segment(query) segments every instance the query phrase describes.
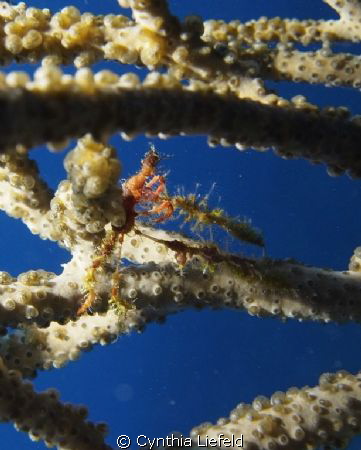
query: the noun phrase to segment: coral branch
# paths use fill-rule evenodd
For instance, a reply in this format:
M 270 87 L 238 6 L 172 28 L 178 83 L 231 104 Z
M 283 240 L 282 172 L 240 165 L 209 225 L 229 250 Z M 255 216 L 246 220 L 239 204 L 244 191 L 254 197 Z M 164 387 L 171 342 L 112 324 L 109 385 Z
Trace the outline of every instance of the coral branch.
M 233 444 L 235 438 L 239 438 L 243 435 L 243 448 L 250 450 L 258 448 L 271 448 L 275 450 L 283 449 L 288 450 L 315 449 L 326 443 L 337 448 L 343 448 L 355 434 L 360 433 L 360 409 L 361 403 L 360 374 L 354 376 L 346 372 L 339 372 L 335 374 L 323 374 L 320 378 L 320 385 L 312 388 L 306 387 L 301 389 L 291 388 L 286 392 L 275 392 L 270 399 L 263 396 L 256 397 L 251 405 L 239 404 L 231 413 L 229 419 L 220 419 L 216 425 L 204 424 L 192 430 L 191 436 L 195 438 L 196 442 L 205 444 L 203 440 L 208 439 L 207 445 L 213 439 L 218 440 L 221 434 L 220 443 L 229 448 L 239 448 L 238 444 Z
M 2 116 L 0 123 L 0 147 L 6 147 L 21 144 L 29 146 L 53 141 L 57 142 L 67 137 L 79 137 L 88 131 L 97 137 L 103 137 L 116 131 L 122 131 L 131 136 L 141 133 L 148 133 L 152 135 L 201 134 L 210 135 L 212 144 L 251 146 L 256 148 L 275 147 L 283 157 L 303 157 L 316 162 L 324 162 L 337 172 L 348 170 L 353 176 L 361 176 L 359 152 L 352 144 L 361 139 L 361 128 L 356 120 L 346 119 L 344 110 L 319 112 L 292 108 L 279 108 L 247 100 L 236 99 L 230 96 L 217 95 L 210 92 L 192 92 L 176 84 L 173 89 L 159 87 L 163 77 L 155 79 L 152 88 L 147 81 L 142 89 L 127 89 L 111 86 L 119 80 L 111 74 L 104 74 L 109 79 L 107 88 L 98 88 L 95 94 L 80 92 L 78 80 L 87 74 L 83 71 L 72 81 L 68 76 L 63 82 L 60 73 L 54 83 L 47 77 L 43 82 L 52 84 L 41 93 L 36 90 L 12 89 L 0 91 L 0 101 Z M 42 79 L 43 72 L 39 72 L 37 77 Z M 50 71 L 51 77 L 56 74 Z M 91 86 L 92 80 L 86 85 Z M 107 115 L 102 114 L 107 109 Z
M 340 16 L 333 20 L 262 18 L 248 22 L 207 20 L 191 15 L 182 20 L 173 15 L 166 0 L 119 0 L 120 7 L 129 8 L 133 19 L 118 14 L 96 15 L 68 6 L 57 12 L 0 2 L 0 63 L 38 62 L 33 76 L 19 70 L 0 75 L 0 209 L 13 218 L 21 219 L 29 230 L 43 239 L 55 241 L 71 254 L 59 274 L 34 269 L 15 276 L 0 271 L 0 420 L 13 422 L 18 430 L 27 432 L 32 439 L 63 450 L 107 450 L 104 426 L 86 422 L 86 409 L 62 404 L 53 391 L 36 394 L 25 378 L 35 377 L 40 370 L 63 367 L 97 344 L 106 345 L 133 331 L 143 331 L 148 323 L 162 322 L 167 316 L 193 308 L 236 309 L 254 316 L 322 322 L 361 322 L 361 250 L 356 248 L 348 270 L 342 272 L 303 265 L 295 261 L 233 254 L 202 238 L 195 239 L 163 228 L 177 210 L 194 233 L 215 225 L 241 241 L 264 248 L 264 237 L 247 222 L 232 218 L 221 207 L 210 209 L 205 196 L 169 193 L 169 176 L 158 167 L 161 158 L 153 143 L 136 170 L 127 180 L 120 180 L 122 166 L 115 148 L 107 140 L 118 131 L 125 140 L 141 134 L 151 137 L 206 135 L 210 144 L 262 150 L 270 148 L 284 158 L 304 158 L 314 163 L 325 163 L 331 176 L 346 172 L 353 177 L 361 177 L 361 121 L 344 107 L 317 107 L 301 95 L 288 99 L 268 89 L 267 80 L 315 83 L 356 88 L 361 87 L 360 56 L 336 50 L 336 43 L 361 42 L 361 2 L 354 0 L 325 0 Z M 191 432 L 193 448 L 214 447 L 209 441 L 243 436 L 244 448 L 265 450 L 343 447 L 361 428 L 361 376 L 339 372 L 322 375 L 319 386 L 274 393 L 270 400 L 260 395 L 249 405 L 242 404 L 215 425 L 203 424 Z M 72 138 L 78 139 L 63 161 L 67 177 L 51 190 L 43 179 L 35 162 L 31 160 L 31 147 L 45 143 L 53 152 L 65 147 Z M 142 82 L 135 73 L 95 72 L 87 66 L 104 59 L 140 67 L 149 71 Z M 59 64 L 74 64 L 74 75 L 64 73 Z M 239 193 L 232 188 L 232 203 L 237 204 Z M 180 175 L 188 176 L 188 165 Z
M 0 380 L 1 392 L 0 421 L 13 421 L 17 430 L 27 432 L 33 441 L 44 440 L 47 446 L 65 450 L 72 449 L 87 450 L 91 448 L 95 450 L 110 450 L 109 446 L 104 443 L 104 437 L 106 430 L 103 424 L 95 425 L 85 420 L 87 413 L 86 408 L 63 404 L 59 401 L 57 392 L 53 390 L 41 393 L 35 393 L 29 383 L 22 381 L 18 372 L 7 369 L 1 360 L 0 367 Z

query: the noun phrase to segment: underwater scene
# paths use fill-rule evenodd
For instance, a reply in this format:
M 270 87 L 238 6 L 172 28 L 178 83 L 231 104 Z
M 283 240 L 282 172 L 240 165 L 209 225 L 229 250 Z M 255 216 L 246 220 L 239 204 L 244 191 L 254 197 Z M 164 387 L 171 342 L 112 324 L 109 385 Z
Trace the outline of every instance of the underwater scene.
M 286 119 L 279 132 L 285 135 L 280 151 L 274 152 L 264 135 L 266 131 L 278 136 L 277 130 L 257 130 L 257 122 L 249 125 L 256 150 L 250 145 L 241 146 L 218 138 L 207 145 L 207 133 L 182 131 L 182 125 L 167 139 L 157 137 L 150 130 L 134 126 L 136 136 L 122 134 L 111 128 L 109 141 L 121 163 L 112 188 L 131 192 L 133 203 L 125 211 L 128 215 L 126 225 L 115 225 L 89 256 L 92 266 L 82 287 L 84 302 L 77 311 L 78 320 L 97 313 L 97 274 L 104 270 L 122 270 L 131 265 L 140 270 L 143 261 L 119 256 L 112 238 L 122 241 L 138 225 L 182 233 L 195 241 L 157 237 L 150 241 L 176 253 L 174 269 L 180 277 L 192 277 L 191 258 L 199 256 L 198 269 L 212 288 L 212 278 L 232 266 L 235 280 L 243 276 L 274 291 L 298 288 L 285 275 L 268 279 L 253 261 L 280 261 L 334 271 L 347 271 L 354 251 L 361 243 L 361 173 L 351 167 L 339 167 L 325 158 L 312 162 L 286 150 L 295 143 Z M 63 402 L 86 406 L 91 422 L 105 422 L 109 430 L 105 438 L 108 447 L 92 446 L 81 448 L 150 448 L 154 439 L 163 438 L 175 431 L 186 439 L 195 426 L 229 416 L 239 403 L 251 404 L 257 396 L 271 397 L 273 392 L 318 385 L 320 375 L 345 370 L 355 375 L 361 367 L 360 307 L 353 313 L 330 313 L 331 319 L 289 313 L 287 319 L 276 311 L 267 314 L 257 308 L 244 308 L 222 300 L 214 302 L 202 290 L 202 299 L 190 301 L 181 308 L 170 306 L 148 315 L 145 326 L 128 326 L 110 345 L 87 345 L 78 360 L 59 362 L 59 368 L 35 366 L 40 369 L 32 381 L 36 390 L 57 389 Z M 360 114 L 361 78 L 342 82 L 333 75 L 312 76 L 307 59 L 315 51 L 327 58 L 334 53 L 360 55 L 361 45 L 347 31 L 347 18 L 353 24 L 353 7 L 361 9 L 359 1 L 348 2 L 297 0 L 210 1 L 168 0 L 169 10 L 181 21 L 192 15 L 182 40 L 190 47 L 199 45 L 196 28 L 204 21 L 215 19 L 245 23 L 261 17 L 302 20 L 292 45 L 276 19 L 267 32 L 241 37 L 235 48 L 227 47 L 226 26 L 210 33 L 208 45 L 214 49 L 214 59 L 206 71 L 207 51 L 193 59 L 189 67 L 173 67 L 174 73 L 182 72 L 182 85 L 194 78 L 194 92 L 212 90 L 222 96 L 222 80 L 217 84 L 217 75 L 228 68 L 240 77 L 239 97 L 263 102 L 266 94 L 275 96 L 272 105 L 312 105 L 322 108 L 334 107 L 335 126 L 348 114 L 339 107 L 347 107 L 352 116 Z M 0 268 L 15 277 L 22 273 L 39 269 L 59 274 L 72 255 L 54 241 L 32 234 L 22 221 L 9 216 L 3 199 L 13 202 L 0 171 L 1 235 Z M 69 174 L 74 160 L 66 156 L 78 144 L 71 138 L 64 151 L 50 151 L 36 139 L 30 158 L 36 161 L 41 177 L 54 192 Z M 166 64 L 150 52 L 148 68 L 133 55 L 121 61 L 96 55 L 89 63 L 94 72 L 109 70 L 119 75 L 134 72 L 142 81 L 151 69 L 166 74 Z M 12 61 L 4 49 L 7 5 L 17 7 L 18 2 L 0 2 L 1 31 L 0 58 L 5 64 L 1 69 L 6 74 L 18 69 L 32 77 L 42 62 L 15 55 Z M 82 13 L 132 16 L 132 10 L 123 6 L 134 3 L 142 22 L 141 3 L 131 0 L 115 1 L 73 0 L 71 4 Z M 0 424 L 0 449 L 34 450 L 47 448 L 43 441 L 32 442 L 26 433 L 16 431 L 11 421 Z M 133 303 L 122 297 L 117 284 L 111 281 L 112 301 L 126 323 L 140 301 L 135 292 Z M 343 6 L 345 37 L 335 39 L 331 28 L 323 41 L 318 38 L 318 20 L 336 21 Z M 14 354 L 8 357 L 6 340 L 16 327 L 6 322 L 0 338 L 0 356 L 14 369 Z M 26 7 L 49 8 L 52 14 L 69 5 L 63 0 L 28 0 Z M 332 442 L 319 447 L 301 447 L 277 440 L 277 446 L 248 448 L 277 449 L 334 448 Z M 293 54 L 286 51 L 305 52 L 296 69 L 287 73 Z M 144 105 L 139 101 L 136 108 L 130 109 L 135 125 L 142 120 Z M 76 71 L 73 62 L 62 60 L 62 72 L 72 75 Z M 299 132 L 304 143 L 315 130 L 302 125 Z M 361 449 L 361 437 L 354 437 L 345 449 Z M 201 108 L 193 119 L 204 116 L 205 129 L 212 114 Z M 104 107 L 100 114 L 113 123 L 111 108 Z M 151 25 L 143 37 L 147 45 L 155 32 Z M 129 447 L 121 447 L 119 436 L 129 437 Z M 146 173 L 145 166 L 153 151 L 157 155 Z M 336 72 L 345 61 L 335 60 L 330 66 Z M 164 34 L 154 40 L 162 53 Z M 143 176 L 139 190 L 135 187 L 135 174 Z M 354 258 L 352 268 L 357 287 L 357 263 Z M 248 239 L 236 227 L 243 222 Z M 193 202 L 192 207 L 180 205 L 185 198 Z M 359 141 L 353 140 L 353 151 L 357 156 Z M 342 154 L 342 138 L 334 151 Z M 76 248 L 76 233 L 68 247 Z M 79 131 L 63 137 L 82 137 Z M 352 61 L 352 71 L 357 71 L 359 63 Z M 175 110 L 178 118 L 183 123 L 182 112 Z M 276 62 L 276 51 L 284 62 Z M 332 126 L 318 132 L 327 134 Z M 310 136 L 310 146 L 318 139 Z M 69 112 L 69 123 L 75 116 Z M 223 258 L 229 266 L 220 265 Z M 315 68 L 322 73 L 321 63 Z M 339 445 L 346 444 L 340 436 Z

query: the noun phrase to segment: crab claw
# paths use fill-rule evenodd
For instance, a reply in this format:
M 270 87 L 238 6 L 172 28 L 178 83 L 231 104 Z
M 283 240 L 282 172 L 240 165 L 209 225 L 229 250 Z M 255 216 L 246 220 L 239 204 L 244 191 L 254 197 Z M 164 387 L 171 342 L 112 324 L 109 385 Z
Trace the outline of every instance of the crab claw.
M 149 212 L 151 214 L 161 214 L 161 216 L 154 221 L 157 223 L 163 222 L 172 216 L 174 211 L 174 208 L 170 200 L 164 200 L 157 206 L 152 208 Z

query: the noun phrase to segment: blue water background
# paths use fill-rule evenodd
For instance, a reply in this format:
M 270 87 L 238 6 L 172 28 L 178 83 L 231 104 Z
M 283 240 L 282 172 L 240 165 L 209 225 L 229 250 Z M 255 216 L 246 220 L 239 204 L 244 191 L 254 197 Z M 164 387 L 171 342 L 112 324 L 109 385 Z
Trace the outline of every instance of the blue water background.
M 89 405 L 89 418 L 95 421 L 107 421 L 110 427 L 108 443 L 116 449 L 116 436 L 126 433 L 134 440 L 139 433 L 155 439 L 175 430 L 187 435 L 192 426 L 224 416 L 239 402 L 250 402 L 258 394 L 269 396 L 276 390 L 285 390 L 292 386 L 315 385 L 321 373 L 345 369 L 355 373 L 361 366 L 361 330 L 359 324 L 329 325 L 255 318 L 238 311 L 204 311 L 191 311 L 169 317 L 164 325 L 149 325 L 143 333 L 121 337 L 114 345 L 96 348 L 65 368 L 41 373 L 35 381 L 36 388 L 42 390 L 53 386 L 60 389 L 62 400 Z M 207 193 L 215 182 L 210 202 L 225 209 L 231 215 L 248 218 L 265 234 L 267 255 L 274 258 L 292 257 L 307 264 L 339 270 L 346 269 L 354 248 L 361 244 L 361 184 L 346 177 L 330 178 L 323 166 L 314 166 L 304 161 L 285 161 L 270 153 L 240 152 L 233 148 L 209 149 L 203 136 L 151 141 L 165 157 L 160 168 L 168 173 L 168 189 L 172 194 L 177 191 Z M 336 14 L 325 4 L 317 0 L 210 1 L 172 0 L 172 11 L 182 17 L 193 12 L 206 19 L 212 18 L 249 20 L 261 16 L 274 16 L 308 18 L 337 18 Z M 67 261 L 68 255 L 55 244 L 43 241 L 30 234 L 22 223 L 1 214 L 0 268 L 15 274 L 38 267 L 59 273 L 61 263 Z M 279 82 L 276 87 L 287 99 L 300 93 L 319 105 L 346 105 L 355 113 L 360 113 L 360 92 L 345 88 L 339 89 Z M 123 178 L 133 174 L 148 147 L 149 139 L 140 137 L 131 142 L 122 142 L 118 136 L 111 141 L 117 146 L 123 165 Z M 62 165 L 63 154 L 51 154 L 40 148 L 33 153 L 46 180 L 54 188 L 65 175 Z M 10 424 L 0 424 L 0 449 L 44 449 L 44 444 L 32 444 L 24 433 L 16 433 Z M 120 11 L 116 1 L 79 0 L 72 3 L 83 11 L 107 13 Z M 234 251 L 259 256 L 259 251 L 236 243 L 222 233 L 214 232 L 215 239 L 219 245 Z M 116 64 L 96 64 L 96 69 L 107 68 L 123 72 L 124 68 Z M 357 46 L 338 45 L 339 50 L 360 52 Z M 65 6 L 66 2 L 52 0 L 52 11 Z M 34 0 L 32 6 L 48 7 L 50 2 Z M 361 438 L 348 447 L 355 450 L 361 447 Z M 208 239 L 210 235 L 207 229 L 201 236 Z

